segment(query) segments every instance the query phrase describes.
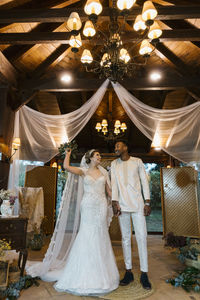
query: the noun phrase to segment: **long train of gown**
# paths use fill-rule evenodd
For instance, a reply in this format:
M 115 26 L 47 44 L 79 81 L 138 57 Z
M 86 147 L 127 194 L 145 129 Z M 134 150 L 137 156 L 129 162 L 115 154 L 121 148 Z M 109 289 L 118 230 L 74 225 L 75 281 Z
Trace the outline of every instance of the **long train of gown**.
M 84 175 L 84 193 L 81 205 L 81 217 L 80 228 L 70 252 L 65 266 L 59 279 L 53 287 L 58 291 L 64 291 L 79 295 L 94 295 L 107 293 L 117 288 L 119 284 L 119 275 L 109 235 L 107 221 L 107 201 L 105 193 L 105 177 L 101 176 L 95 180 L 89 175 Z

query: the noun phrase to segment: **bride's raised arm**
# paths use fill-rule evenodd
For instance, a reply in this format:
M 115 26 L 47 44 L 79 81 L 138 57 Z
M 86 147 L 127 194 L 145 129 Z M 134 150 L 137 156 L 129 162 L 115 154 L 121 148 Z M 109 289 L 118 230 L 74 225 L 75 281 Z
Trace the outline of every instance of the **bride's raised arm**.
M 69 147 L 67 150 L 66 148 L 66 154 L 63 164 L 64 169 L 68 170 L 67 171 L 77 175 L 81 175 L 80 176 L 84 175 L 83 171 L 78 167 L 70 166 L 70 162 L 71 150 Z

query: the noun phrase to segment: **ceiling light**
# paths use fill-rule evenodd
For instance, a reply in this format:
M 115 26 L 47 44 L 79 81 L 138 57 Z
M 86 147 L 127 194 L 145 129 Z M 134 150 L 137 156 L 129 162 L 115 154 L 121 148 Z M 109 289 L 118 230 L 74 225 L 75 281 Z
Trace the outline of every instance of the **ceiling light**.
M 62 81 L 67 83 L 71 81 L 72 78 L 71 77 L 69 74 L 63 74 L 61 77 L 61 79 Z
M 154 81 L 156 81 L 160 79 L 161 79 L 161 74 L 158 72 L 152 72 L 150 75 L 150 79 Z

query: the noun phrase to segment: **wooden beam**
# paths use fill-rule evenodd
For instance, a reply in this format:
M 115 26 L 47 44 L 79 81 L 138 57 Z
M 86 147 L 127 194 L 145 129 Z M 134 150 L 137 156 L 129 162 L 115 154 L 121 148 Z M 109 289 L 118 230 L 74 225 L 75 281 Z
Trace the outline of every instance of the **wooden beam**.
M 171 62 L 172 62 L 179 72 L 179 74 L 183 75 L 187 75 L 191 73 L 191 71 L 189 67 L 178 57 L 177 57 L 175 53 L 173 52 L 166 46 L 162 43 L 159 43 L 155 45 L 156 49 L 163 55 Z
M 5 78 L 7 82 L 15 86 L 17 85 L 17 80 L 18 74 L 14 67 L 12 65 L 3 54 L 0 50 L 0 75 Z
M 28 44 L 49 44 L 55 43 L 64 44 L 68 44 L 71 34 L 67 32 L 45 32 L 35 33 L 29 32 L 31 33 L 0 33 L 0 44 L 15 44 L 19 45 Z M 186 30 L 179 29 L 175 30 L 163 30 L 162 36 L 160 38 L 160 42 L 171 41 L 200 41 L 200 29 L 190 29 Z M 134 42 L 138 41 L 141 37 L 137 33 L 133 31 L 134 32 L 127 32 L 122 35 L 122 40 L 124 43 L 129 42 Z M 97 39 L 93 38 L 90 42 L 97 45 L 103 45 L 103 39 Z M 90 41 L 83 37 L 83 44 Z
M 156 43 L 156 49 L 170 61 L 176 68 L 178 72 L 181 76 L 195 76 L 187 64 L 186 64 L 178 57 L 168 48 L 163 44 L 162 43 L 158 43 L 157 45 Z M 200 100 L 200 93 L 198 90 L 197 92 L 191 89 L 191 86 L 186 85 L 185 87 L 193 98 L 198 101 Z M 198 88 L 200 87 L 197 85 L 192 86 Z
M 194 87 L 200 87 L 200 76 L 187 76 L 183 77 L 177 76 L 172 77 L 172 76 L 168 78 L 163 78 L 157 82 L 153 82 L 148 78 L 126 78 L 126 80 L 121 83 L 126 89 L 131 90 L 169 90 L 185 88 Z M 105 79 L 77 79 L 70 83 L 64 83 L 60 81 L 56 78 L 52 79 L 43 79 L 34 80 L 27 82 L 25 86 L 21 85 L 20 89 L 23 90 L 23 89 L 37 91 L 39 90 L 44 91 L 60 92 L 77 91 L 90 91 L 97 90 L 101 85 Z
M 37 93 L 37 91 L 27 90 L 22 90 L 24 91 L 20 91 L 17 95 L 18 95 L 16 100 L 13 104 L 11 108 L 15 111 L 19 110 L 22 106 L 26 104 L 33 99 L 33 98 Z
M 61 45 L 61 46 L 57 48 L 54 52 L 45 59 L 33 72 L 29 74 L 31 77 L 36 78 L 42 76 L 45 72 L 55 61 L 59 59 L 60 56 L 64 54 L 64 53 L 69 47 L 69 45 Z
M 185 20 L 165 20 L 162 22 L 171 28 L 171 29 L 176 30 L 176 28 L 180 28 L 186 30 L 191 29 L 189 30 L 196 29 L 196 27 L 190 23 Z M 199 48 L 200 48 L 200 42 L 198 41 L 191 41 L 193 44 Z
M 68 8 L 63 8 L 45 9 L 41 8 L 37 9 L 33 8 L 29 9 L 18 9 L 0 10 L 0 23 L 21 23 L 38 22 L 42 23 L 53 22 L 66 22 L 70 14 L 75 10 L 79 15 L 82 21 L 85 21 L 87 18 L 83 8 L 75 8 L 77 9 L 66 7 Z M 198 5 L 193 6 L 189 5 L 183 6 L 168 6 L 156 6 L 158 13 L 156 20 L 178 19 L 199 18 L 200 16 L 200 6 Z M 133 7 L 130 11 L 129 15 L 126 20 L 134 20 L 138 14 L 141 14 L 141 7 Z M 106 7 L 103 11 L 99 17 L 99 20 L 106 19 L 110 16 L 112 8 Z

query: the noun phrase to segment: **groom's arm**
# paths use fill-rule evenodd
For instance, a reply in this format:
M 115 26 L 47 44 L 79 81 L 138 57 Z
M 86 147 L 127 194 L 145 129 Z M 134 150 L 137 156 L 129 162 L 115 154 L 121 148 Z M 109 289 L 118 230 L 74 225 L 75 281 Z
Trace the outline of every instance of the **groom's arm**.
M 145 216 L 149 216 L 151 212 L 150 201 L 150 194 L 149 183 L 146 171 L 143 163 L 142 160 L 139 160 L 139 174 L 142 187 L 144 198 L 145 199 L 144 214 Z
M 115 216 L 119 216 L 121 213 L 121 209 L 119 203 L 119 194 L 117 182 L 115 171 L 113 164 L 112 162 L 111 167 L 111 178 L 112 194 L 112 202 L 113 212 Z

